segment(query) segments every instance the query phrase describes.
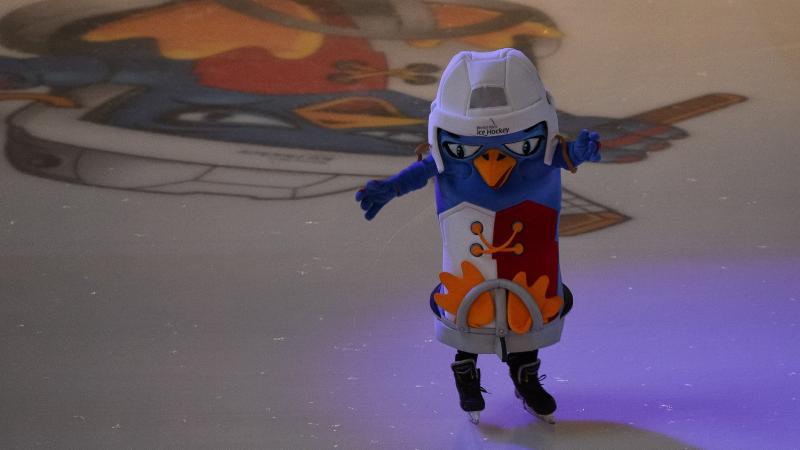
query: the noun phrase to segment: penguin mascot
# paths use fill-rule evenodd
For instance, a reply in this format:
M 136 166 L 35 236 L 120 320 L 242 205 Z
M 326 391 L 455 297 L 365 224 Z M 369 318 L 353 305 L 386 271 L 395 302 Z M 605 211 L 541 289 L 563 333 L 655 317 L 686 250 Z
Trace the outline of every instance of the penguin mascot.
M 436 317 L 436 339 L 458 350 L 452 367 L 461 407 L 475 424 L 485 406 L 477 363 L 478 354 L 496 354 L 508 365 L 517 395 L 527 411 L 552 424 L 557 402 L 540 384 L 538 349 L 559 342 L 564 316 L 572 306 L 572 296 L 562 281 L 559 268 L 558 227 L 561 199 L 561 168 L 574 172 L 583 161 L 600 161 L 599 134 L 583 130 L 576 140 L 568 142 L 559 135 L 555 105 L 531 61 L 516 49 L 502 49 L 490 52 L 461 52 L 454 56 L 443 73 L 429 118 L 428 131 L 429 155 L 386 180 L 371 180 L 355 196 L 370 221 L 389 200 L 425 186 L 429 178 L 435 177 L 436 204 L 443 246 L 443 268 L 429 302 Z

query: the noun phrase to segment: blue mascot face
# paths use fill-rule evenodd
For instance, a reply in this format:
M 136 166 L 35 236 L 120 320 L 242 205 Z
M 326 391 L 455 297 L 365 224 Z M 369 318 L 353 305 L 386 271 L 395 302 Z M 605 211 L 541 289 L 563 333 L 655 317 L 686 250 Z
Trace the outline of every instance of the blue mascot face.
M 461 136 L 439 128 L 438 137 L 439 148 L 445 150 L 442 152 L 446 175 L 453 175 L 464 180 L 478 176 L 487 187 L 496 190 L 505 185 L 514 174 L 524 179 L 534 175 L 535 167 L 543 167 L 547 136 L 547 124 L 543 121 L 527 129 L 511 134 L 493 137 L 471 136 Z

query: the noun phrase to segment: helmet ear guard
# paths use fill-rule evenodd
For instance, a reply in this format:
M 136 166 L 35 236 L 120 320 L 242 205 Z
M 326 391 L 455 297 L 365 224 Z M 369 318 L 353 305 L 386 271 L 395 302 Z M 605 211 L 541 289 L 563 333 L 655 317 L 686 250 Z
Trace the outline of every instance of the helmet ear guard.
M 544 162 L 550 166 L 557 143 L 558 123 L 552 98 L 543 85 L 533 64 L 518 50 L 505 48 L 491 52 L 461 52 L 455 55 L 443 72 L 436 98 L 432 103 L 428 124 L 428 143 L 439 174 L 444 171 L 444 162 L 438 142 L 438 128 L 463 136 L 498 136 L 520 131 L 542 121 L 547 123 L 548 134 Z

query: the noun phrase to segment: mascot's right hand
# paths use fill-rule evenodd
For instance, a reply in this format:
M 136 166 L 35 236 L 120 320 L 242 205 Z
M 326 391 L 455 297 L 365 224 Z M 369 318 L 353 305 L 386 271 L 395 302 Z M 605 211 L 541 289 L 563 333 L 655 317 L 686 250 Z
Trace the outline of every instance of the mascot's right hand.
M 392 199 L 397 196 L 398 192 L 393 183 L 387 180 L 371 180 L 361 189 L 356 192 L 355 199 L 360 202 L 361 209 L 366 211 L 364 216 L 368 220 L 373 219 L 382 207 Z

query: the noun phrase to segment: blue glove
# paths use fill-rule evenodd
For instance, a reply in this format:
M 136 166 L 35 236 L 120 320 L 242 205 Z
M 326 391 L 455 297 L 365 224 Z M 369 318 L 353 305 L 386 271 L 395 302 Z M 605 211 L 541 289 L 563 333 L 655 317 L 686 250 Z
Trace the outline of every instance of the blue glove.
M 360 202 L 362 210 L 366 211 L 365 217 L 368 221 L 374 218 L 381 208 L 393 198 L 424 187 L 429 179 L 438 173 L 433 159 L 430 155 L 422 160 L 414 163 L 397 174 L 385 180 L 370 180 L 365 187 L 356 192 L 355 199 Z
M 597 162 L 601 160 L 599 134 L 596 132 L 590 132 L 583 128 L 575 141 L 569 143 L 568 149 L 569 151 L 569 156 L 575 166 L 577 166 L 586 161 Z
M 355 199 L 360 202 L 361 209 L 366 211 L 365 216 L 367 220 L 373 219 L 384 205 L 398 195 L 394 183 L 389 180 L 370 180 L 364 187 L 356 192 Z

